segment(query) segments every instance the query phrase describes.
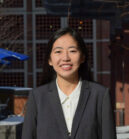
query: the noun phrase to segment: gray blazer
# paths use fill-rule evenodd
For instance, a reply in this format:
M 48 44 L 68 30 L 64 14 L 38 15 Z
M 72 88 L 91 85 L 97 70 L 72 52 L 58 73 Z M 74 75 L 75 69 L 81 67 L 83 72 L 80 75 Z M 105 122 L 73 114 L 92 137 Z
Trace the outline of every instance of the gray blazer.
M 73 121 L 72 130 L 71 134 L 69 134 L 67 128 L 64 117 L 61 105 L 57 91 L 56 83 L 57 82 L 53 81 L 50 83 L 37 88 L 32 91 L 29 96 L 27 107 L 27 111 L 25 117 L 23 128 L 22 137 L 22 139 L 115 139 L 116 137 L 115 130 L 115 126 L 113 118 L 113 113 L 112 111 L 108 89 L 98 84 L 83 80 L 82 83 L 81 93 L 78 104 Z

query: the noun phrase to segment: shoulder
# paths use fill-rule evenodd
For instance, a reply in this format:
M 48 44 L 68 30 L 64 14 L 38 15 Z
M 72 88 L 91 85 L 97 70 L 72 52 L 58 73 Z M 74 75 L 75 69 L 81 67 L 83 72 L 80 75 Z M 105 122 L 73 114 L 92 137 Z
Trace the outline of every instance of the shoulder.
M 108 92 L 109 89 L 106 87 L 96 82 L 93 82 L 84 80 L 83 82 L 83 86 L 86 86 L 87 89 L 89 89 L 91 93 L 103 95 L 107 92 Z
M 45 84 L 38 87 L 32 90 L 34 94 L 35 93 L 46 92 L 46 90 L 50 89 L 49 88 L 49 83 L 47 84 Z
M 48 84 L 45 84 L 33 89 L 32 90 L 29 95 L 29 98 L 32 98 L 30 100 L 34 101 L 36 104 L 40 104 L 41 102 L 45 102 L 49 99 L 50 95 L 48 94 L 52 94 L 50 92 L 50 87 L 51 83 L 46 83 Z
M 104 91 L 108 89 L 108 88 L 96 82 L 89 82 L 89 86 L 92 90 L 93 89 L 100 91 Z
M 51 84 L 54 84 L 51 82 L 46 84 L 45 84 L 33 89 L 32 90 L 31 92 L 34 97 L 37 97 L 46 96 L 50 90 L 51 86 Z

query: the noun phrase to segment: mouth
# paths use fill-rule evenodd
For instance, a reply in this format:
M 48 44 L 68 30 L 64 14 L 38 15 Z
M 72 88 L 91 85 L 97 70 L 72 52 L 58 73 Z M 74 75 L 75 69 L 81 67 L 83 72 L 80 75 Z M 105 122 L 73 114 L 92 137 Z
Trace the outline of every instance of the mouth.
M 72 64 L 64 64 L 60 66 L 62 69 L 68 71 L 66 70 L 71 70 L 72 68 Z

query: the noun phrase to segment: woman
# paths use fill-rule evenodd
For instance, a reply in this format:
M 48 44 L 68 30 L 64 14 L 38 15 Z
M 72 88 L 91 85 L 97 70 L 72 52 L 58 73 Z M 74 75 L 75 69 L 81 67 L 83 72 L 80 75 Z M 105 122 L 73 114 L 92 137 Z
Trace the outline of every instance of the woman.
M 48 50 L 46 54 L 46 62 L 43 70 L 44 74 L 44 78 L 43 85 L 34 90 L 30 94 L 23 128 L 22 139 L 115 139 L 115 127 L 113 117 L 108 89 L 98 84 L 88 81 L 87 54 L 86 48 L 84 42 L 80 36 L 77 32 L 70 28 L 63 28 L 54 33 L 50 40 L 48 44 Z

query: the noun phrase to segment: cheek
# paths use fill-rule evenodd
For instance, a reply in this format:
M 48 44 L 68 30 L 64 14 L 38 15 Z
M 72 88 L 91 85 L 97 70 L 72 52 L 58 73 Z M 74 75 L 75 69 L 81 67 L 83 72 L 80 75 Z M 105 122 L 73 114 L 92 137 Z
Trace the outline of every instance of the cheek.
M 51 64 L 53 66 L 57 65 L 59 62 L 59 58 L 56 56 L 51 55 L 49 62 L 49 64 Z
M 79 66 L 82 62 L 83 64 L 83 60 L 84 61 L 80 55 L 78 57 L 77 56 L 75 61 Z

